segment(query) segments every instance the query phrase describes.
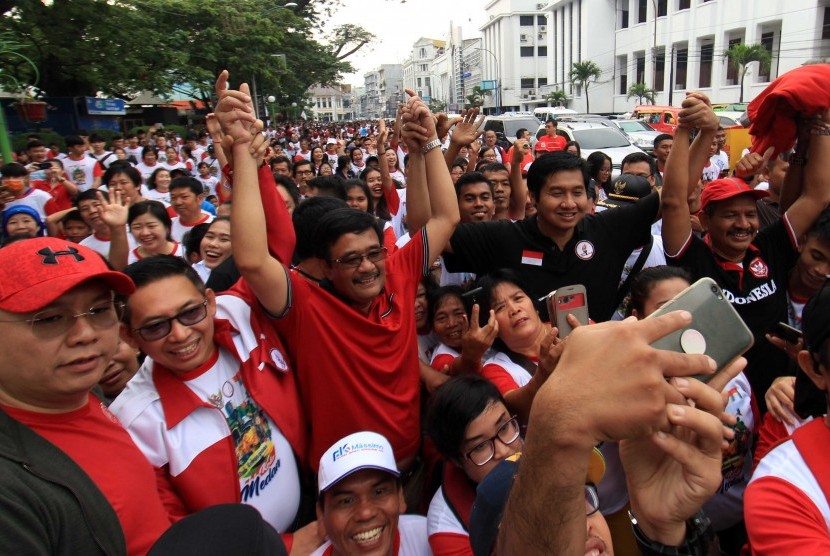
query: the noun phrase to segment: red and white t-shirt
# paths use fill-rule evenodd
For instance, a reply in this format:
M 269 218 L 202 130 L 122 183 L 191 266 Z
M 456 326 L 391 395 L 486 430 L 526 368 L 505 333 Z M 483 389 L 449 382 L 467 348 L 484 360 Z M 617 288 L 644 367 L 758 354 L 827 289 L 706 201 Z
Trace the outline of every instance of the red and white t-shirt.
M 108 259 L 111 243 L 110 239 L 104 239 L 94 233 L 87 237 L 80 242 L 80 244 L 91 249 L 100 254 L 104 257 Z M 137 243 L 133 235 L 128 232 L 127 234 L 127 238 L 130 250 L 137 248 Z
M 421 516 L 411 515 L 401 515 L 398 520 L 397 535 L 394 541 L 394 549 L 393 554 L 396 556 L 432 556 L 427 535 L 427 519 Z M 325 543 L 311 553 L 311 556 L 332 556 L 335 550 L 328 538 Z
M 442 371 L 445 367 L 449 366 L 451 367 L 455 359 L 459 357 L 460 353 L 455 349 L 441 342 L 435 349 L 432 354 L 430 365 L 434 370 Z
M 139 249 L 140 248 L 136 247 L 130 250 L 128 257 L 128 264 L 131 264 L 143 258 L 139 253 Z M 176 242 L 172 250 L 168 255 L 177 256 L 184 258 L 184 251 L 180 243 Z
M 133 442 L 130 436 L 100 400 L 90 394 L 86 405 L 72 412 L 55 414 L 38 413 L 3 406 L 4 410 L 13 418 L 29 427 L 68 455 L 95 483 L 113 507 L 118 517 L 125 535 L 128 554 L 145 554 L 170 525 L 168 517 L 156 487 L 156 477 L 153 467 Z
M 744 518 L 753 555 L 830 554 L 830 506 L 827 499 L 827 490 L 822 488 L 822 483 L 827 484 L 830 479 L 830 474 L 818 478 L 798 448 L 795 439 L 791 438 L 768 453 L 759 464 L 745 492 L 744 499 Z M 814 449 L 825 450 L 830 443 L 830 432 L 825 419 L 817 419 L 795 431 L 796 436 Z M 824 460 L 822 472 L 830 472 L 830 468 Z
M 22 196 L 5 204 L 6 209 L 16 206 L 25 205 L 37 211 L 44 223 L 47 216 L 56 212 L 60 209 L 57 204 L 50 194 L 39 189 L 32 188 Z
M 100 178 L 103 174 L 103 170 L 99 162 L 94 158 L 90 156 L 85 156 L 78 160 L 68 157 L 63 160 L 64 170 L 69 179 L 77 185 L 79 192 L 82 192 L 92 188 L 96 178 Z
M 172 218 L 171 236 L 174 241 L 180 242 L 183 240 L 184 234 L 190 231 L 195 226 L 200 224 L 212 222 L 214 218 L 214 216 L 204 211 L 202 211 L 199 219 L 194 222 L 186 224 L 181 221 L 181 217 L 177 215 Z
M 524 386 L 531 380 L 532 376 L 524 367 L 515 363 L 503 352 L 497 352 L 485 362 L 482 368 L 482 376 L 494 384 L 503 395 L 510 391 L 517 389 Z
M 472 556 L 473 554 L 468 532 L 448 502 L 442 485 L 435 494 L 429 506 L 427 517 L 427 526 L 429 542 L 432 552 L 436 556 Z M 447 461 L 444 465 L 453 465 Z

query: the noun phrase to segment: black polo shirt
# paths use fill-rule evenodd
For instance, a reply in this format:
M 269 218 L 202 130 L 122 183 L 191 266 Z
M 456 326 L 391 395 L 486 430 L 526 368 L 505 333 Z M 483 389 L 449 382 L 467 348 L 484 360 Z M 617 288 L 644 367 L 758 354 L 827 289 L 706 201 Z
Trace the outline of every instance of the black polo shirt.
M 765 337 L 777 322 L 788 322 L 787 292 L 788 276 L 798 257 L 797 240 L 787 220 L 783 217 L 773 224 L 761 230 L 747 251 L 741 264 L 724 260 L 712 251 L 707 239 L 701 239 L 693 235 L 676 257 L 667 256 L 668 263 L 688 269 L 695 280 L 708 276 L 717 282 L 733 306 L 753 333 L 755 345 L 745 354 L 748 364 L 744 372 L 749 380 L 757 403 L 762 412 L 766 412 L 765 393 L 776 377 L 788 374 L 788 358 L 784 352 L 771 344 Z
M 652 193 L 632 205 L 585 216 L 577 225 L 573 236 L 562 251 L 550 238 L 540 232 L 535 216 L 517 222 L 503 221 L 479 223 L 466 223 L 459 225 L 450 240 L 454 255 L 444 255 L 445 267 L 452 272 L 473 272 L 480 275 L 503 268 L 510 268 L 516 271 L 530 290 L 530 294 L 537 299 L 560 287 L 581 284 L 586 287 L 590 318 L 598 322 L 610 319 L 616 307 L 614 302 L 622 270 L 631 252 L 649 241 L 651 226 L 659 211 L 659 195 Z M 543 318 L 547 310 L 542 307 Z

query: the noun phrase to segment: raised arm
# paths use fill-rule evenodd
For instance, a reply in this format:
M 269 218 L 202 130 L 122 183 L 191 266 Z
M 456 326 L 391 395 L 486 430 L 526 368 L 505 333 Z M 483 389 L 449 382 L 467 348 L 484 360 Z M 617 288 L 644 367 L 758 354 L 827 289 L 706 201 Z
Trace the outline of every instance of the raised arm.
M 450 144 L 444 156 L 448 169 L 451 169 L 459 155 L 460 148 L 473 142 L 485 132 L 479 129 L 483 123 L 485 116 L 478 118 L 479 112 L 479 107 L 474 108 L 462 111 L 460 118 L 457 118 L 451 122 L 454 126 L 451 133 L 450 140 Z M 467 170 L 470 171 L 469 165 Z
M 526 139 L 518 139 L 514 144 L 512 148 L 513 155 L 509 165 L 510 167 L 510 177 L 511 191 L 508 214 L 511 219 L 520 220 L 525 217 L 525 210 L 527 195 L 527 187 L 526 182 L 522 177 L 522 162 L 527 153 L 531 151 L 529 143 Z
M 430 265 L 442 252 L 460 219 L 459 211 L 454 189 L 449 171 L 445 163 L 439 146 L 430 148 L 425 154 L 422 149 L 428 144 L 437 140 L 435 120 L 423 100 L 412 95 L 404 111 L 402 121 L 408 126 L 406 131 L 416 135 L 419 148 L 410 153 L 410 164 L 422 157 L 426 172 L 426 182 L 431 215 L 425 226 L 427 234 L 429 252 L 425 255 Z
M 287 306 L 289 287 L 287 274 L 283 265 L 269 252 L 265 214 L 259 190 L 257 164 L 252 147 L 253 136 L 261 131 L 261 123 L 255 120 L 251 106 L 247 85 L 243 84 L 238 91 L 224 90 L 216 107 L 216 113 L 226 137 L 224 144 L 232 149 L 234 166 L 234 197 L 231 213 L 232 228 L 236 237 L 245 238 L 234 247 L 234 263 L 265 309 L 273 315 L 281 315 Z
M 400 208 L 400 199 L 398 195 L 385 158 L 386 144 L 388 133 L 385 120 L 380 118 L 378 124 L 377 150 L 384 198 L 386 199 L 387 206 L 391 215 L 396 215 Z
M 807 163 L 804 169 L 804 178 L 801 194 L 786 211 L 786 216 L 797 239 L 807 232 L 830 201 L 830 175 L 827 171 L 827 165 L 830 161 L 830 110 L 826 110 L 821 116 L 820 120 L 815 120 L 810 129 L 810 138 L 807 153 Z
M 127 266 L 129 254 L 129 245 L 127 228 L 129 204 L 128 200 L 122 198 L 120 190 L 110 192 L 110 201 L 107 201 L 101 193 L 97 193 L 98 200 L 101 206 L 100 211 L 101 219 L 108 225 L 110 233 L 109 262 L 116 270 L 122 270 Z

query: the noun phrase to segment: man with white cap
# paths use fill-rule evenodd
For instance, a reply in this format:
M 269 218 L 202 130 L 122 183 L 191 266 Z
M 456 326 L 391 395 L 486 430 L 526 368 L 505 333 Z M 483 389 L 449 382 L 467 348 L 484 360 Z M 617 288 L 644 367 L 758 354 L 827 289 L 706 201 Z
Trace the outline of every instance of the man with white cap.
M 318 474 L 318 487 L 317 518 L 325 529 L 327 540 L 311 556 L 341 556 L 357 554 L 374 554 L 388 556 L 414 556 L 431 554 L 428 541 L 426 518 L 419 516 L 401 515 L 406 509 L 402 485 L 393 450 L 388 440 L 380 434 L 364 431 L 349 435 L 332 445 L 321 457 Z

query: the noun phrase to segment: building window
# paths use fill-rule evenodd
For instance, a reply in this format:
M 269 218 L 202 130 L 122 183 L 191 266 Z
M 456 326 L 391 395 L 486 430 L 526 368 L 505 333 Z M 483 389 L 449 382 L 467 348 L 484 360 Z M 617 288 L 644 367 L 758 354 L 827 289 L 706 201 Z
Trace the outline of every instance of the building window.
M 537 48 L 537 53 L 539 57 L 546 57 L 547 55 L 547 46 L 540 46 L 538 47 Z
M 620 28 L 625 29 L 629 27 L 629 0 L 622 0 L 621 4 L 620 15 Z
M 649 0 L 638 0 L 638 23 L 646 22 L 647 18 L 647 9 Z
M 668 6 L 668 0 L 657 0 L 657 17 L 667 16 Z
M 824 39 L 830 39 L 830 5 L 824 8 L 822 29 L 822 33 L 821 38 Z
M 627 72 L 627 58 L 624 54 L 623 56 L 617 56 L 617 64 L 619 79 L 619 85 L 618 94 L 627 94 L 628 87 Z
M 654 68 L 654 84 L 653 88 L 656 92 L 660 92 L 664 90 L 665 72 L 665 48 L 661 48 L 655 53 Z
M 678 0 L 678 10 L 685 10 L 690 9 L 690 0 Z
M 770 60 L 773 56 L 773 47 L 775 36 L 774 30 L 769 32 L 762 33 L 760 43 L 767 49 L 770 54 Z M 762 67 L 759 63 L 758 80 L 760 82 L 769 82 L 772 63 L 767 67 Z
M 530 89 L 534 88 L 534 78 L 521 78 L 520 82 L 521 88 L 522 89 Z
M 537 15 L 537 19 L 536 17 L 537 23 L 539 25 L 545 25 L 547 24 L 547 20 L 546 16 L 542 15 Z
M 419 89 L 422 85 L 422 80 L 419 76 L 416 81 L 417 81 L 417 86 Z
M 539 88 L 543 87 L 547 85 L 547 78 L 538 78 L 537 80 L 537 84 Z
M 519 22 L 520 26 L 533 26 L 534 24 L 534 17 L 531 15 L 524 15 L 519 17 Z
M 530 46 L 521 46 L 520 49 L 520 56 L 523 57 L 533 57 L 534 53 L 534 47 Z
M 685 47 L 678 48 L 675 52 L 676 57 L 675 72 L 675 79 L 674 90 L 682 90 L 686 89 L 687 77 L 688 53 L 688 47 L 684 46 Z
M 424 79 L 425 85 L 426 87 L 430 87 L 430 77 L 425 77 Z
M 701 44 L 700 51 L 699 82 L 699 88 L 708 88 L 712 86 L 712 76 L 714 52 L 714 44 L 713 39 L 704 39 Z
M 738 70 L 733 63 L 728 61 L 727 65 L 726 84 L 729 85 L 737 85 L 739 80 L 738 74 Z M 728 40 L 728 46 L 727 50 L 733 46 L 742 43 L 742 37 L 736 37 Z
M 636 65 L 636 79 L 635 83 L 645 83 L 645 52 L 635 53 Z
M 427 56 L 425 48 L 420 48 L 420 56 L 421 58 L 425 58 Z

